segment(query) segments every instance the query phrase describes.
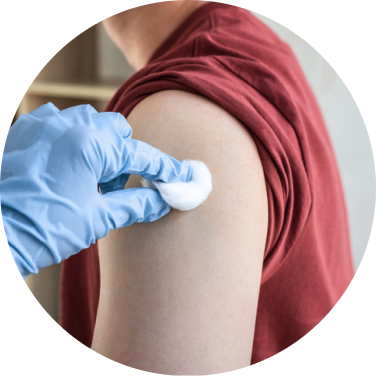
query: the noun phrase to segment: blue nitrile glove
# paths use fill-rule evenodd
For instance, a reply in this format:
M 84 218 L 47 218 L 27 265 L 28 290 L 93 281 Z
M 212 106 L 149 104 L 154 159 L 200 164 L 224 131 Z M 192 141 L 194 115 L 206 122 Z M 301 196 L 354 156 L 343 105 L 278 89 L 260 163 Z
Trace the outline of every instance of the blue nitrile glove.
M 138 174 L 148 180 L 158 180 L 166 182 L 189 181 L 191 173 L 189 165 L 178 161 L 145 143 L 131 139 L 131 127 L 120 113 L 98 113 L 89 105 L 78 106 L 59 111 L 53 104 L 49 103 L 26 115 L 21 115 L 11 128 L 5 146 L 1 172 L 0 192 L 3 221 L 9 245 L 17 265 L 24 278 L 30 273 L 37 273 L 39 269 L 60 262 L 107 235 L 110 230 L 130 225 L 135 222 L 151 222 L 167 214 L 171 210 L 156 190 L 143 188 L 123 189 L 129 174 Z M 102 194 L 98 193 L 99 182 Z

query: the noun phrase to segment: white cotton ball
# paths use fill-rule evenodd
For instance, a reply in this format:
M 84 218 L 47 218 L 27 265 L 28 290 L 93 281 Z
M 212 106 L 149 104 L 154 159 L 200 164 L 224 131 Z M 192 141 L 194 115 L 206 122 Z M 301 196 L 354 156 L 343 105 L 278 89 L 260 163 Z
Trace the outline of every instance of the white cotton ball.
M 156 181 L 150 181 L 143 179 L 141 181 L 143 187 L 157 189 L 160 193 L 162 197 L 171 207 L 182 211 L 194 209 L 203 203 L 208 197 L 212 189 L 212 181 L 211 174 L 207 166 L 202 161 L 188 160 L 184 160 L 190 165 L 192 174 L 190 182 L 167 183 Z

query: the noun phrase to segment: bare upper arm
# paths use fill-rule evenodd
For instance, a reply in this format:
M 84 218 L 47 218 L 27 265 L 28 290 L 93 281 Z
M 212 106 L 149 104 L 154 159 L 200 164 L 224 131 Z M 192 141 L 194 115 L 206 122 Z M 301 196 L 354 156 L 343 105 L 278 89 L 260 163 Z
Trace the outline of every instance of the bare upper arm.
M 133 138 L 147 142 L 178 159 L 197 159 L 206 162 L 212 174 L 213 190 L 205 204 L 191 211 L 181 212 L 174 210 L 161 220 L 148 224 L 137 224 L 112 232 L 100 242 L 101 294 L 93 344 L 94 350 L 116 361 L 139 369 L 166 374 L 205 374 L 222 372 L 243 367 L 250 364 L 255 319 L 268 220 L 266 190 L 262 168 L 256 147 L 250 135 L 238 120 L 210 101 L 199 96 L 179 91 L 163 91 L 150 96 L 137 105 L 127 118 L 133 129 Z M 132 177 L 126 187 L 138 185 L 139 177 Z

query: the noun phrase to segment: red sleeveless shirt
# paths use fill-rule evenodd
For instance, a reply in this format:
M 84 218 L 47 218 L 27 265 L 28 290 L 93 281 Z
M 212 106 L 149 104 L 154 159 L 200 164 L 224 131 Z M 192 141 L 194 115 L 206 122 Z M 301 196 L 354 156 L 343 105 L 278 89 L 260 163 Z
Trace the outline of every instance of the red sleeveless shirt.
M 266 26 L 247 10 L 219 3 L 208 3 L 191 14 L 156 51 L 145 68 L 133 75 L 118 91 L 107 107 L 107 111 L 121 112 L 125 117 L 145 97 L 161 90 L 181 90 L 197 94 L 210 99 L 239 119 L 250 132 L 257 145 L 265 175 L 268 198 L 269 224 L 256 321 L 252 359 L 252 364 L 261 361 L 281 351 L 298 340 L 319 323 L 336 303 L 349 285 L 354 273 L 351 255 L 346 211 L 340 178 L 330 140 L 317 102 L 291 49 Z M 97 249 L 94 245 L 63 262 L 61 288 L 61 324 L 69 333 L 87 346 L 91 346 L 99 295 L 99 266 Z

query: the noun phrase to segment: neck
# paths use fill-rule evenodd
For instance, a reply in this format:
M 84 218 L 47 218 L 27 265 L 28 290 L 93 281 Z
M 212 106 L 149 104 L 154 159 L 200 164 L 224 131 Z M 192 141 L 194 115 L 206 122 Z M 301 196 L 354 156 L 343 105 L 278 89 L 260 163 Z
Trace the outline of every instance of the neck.
M 205 1 L 181 0 L 179 1 L 170 1 L 152 4 L 132 9 L 118 14 L 104 21 L 104 25 L 110 37 L 122 52 L 129 63 L 135 70 L 139 70 L 145 66 L 152 55 L 157 49 L 166 39 L 193 11 L 206 3 Z

